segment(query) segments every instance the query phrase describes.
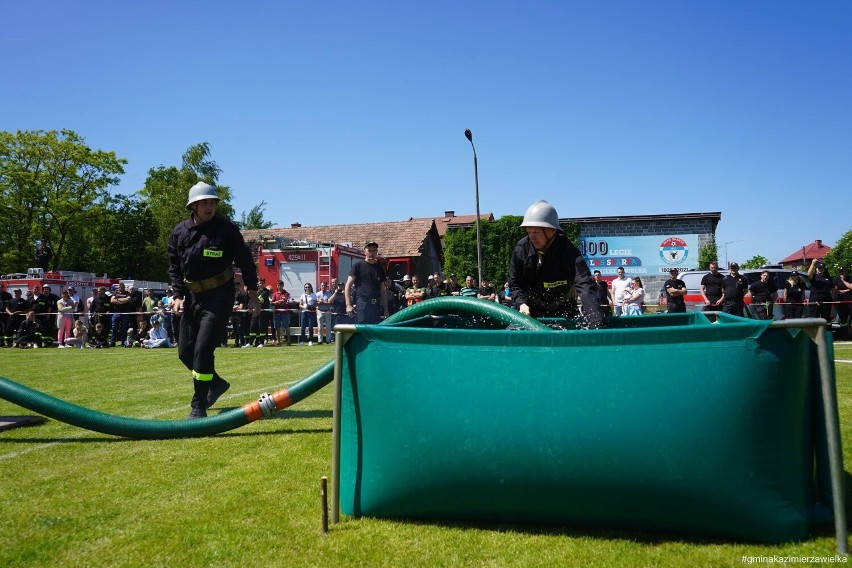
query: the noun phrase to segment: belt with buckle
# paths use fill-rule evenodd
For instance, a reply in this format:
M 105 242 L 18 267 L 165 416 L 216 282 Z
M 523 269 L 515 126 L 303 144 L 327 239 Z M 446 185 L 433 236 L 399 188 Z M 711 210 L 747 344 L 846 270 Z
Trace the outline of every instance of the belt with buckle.
M 189 290 L 194 293 L 201 293 L 216 288 L 225 284 L 233 278 L 233 270 L 229 265 L 225 270 L 218 274 L 208 278 L 198 281 L 191 281 L 185 278 L 184 279 L 184 283 Z

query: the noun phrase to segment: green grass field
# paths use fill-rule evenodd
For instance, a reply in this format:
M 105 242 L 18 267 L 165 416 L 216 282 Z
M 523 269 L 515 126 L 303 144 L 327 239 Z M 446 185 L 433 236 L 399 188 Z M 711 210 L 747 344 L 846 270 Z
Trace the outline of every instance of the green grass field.
M 324 537 L 321 533 L 320 478 L 331 474 L 332 386 L 278 415 L 211 438 L 139 442 L 90 432 L 50 420 L 44 425 L 0 432 L 0 566 L 608 566 L 743 566 L 743 556 L 834 556 L 834 530 L 821 530 L 805 542 L 771 546 L 627 531 L 527 525 L 430 523 L 345 518 Z M 82 406 L 113 414 L 154 419 L 181 419 L 188 413 L 191 383 L 174 350 L 5 350 L 0 351 L 0 375 Z M 222 349 L 217 352 L 218 370 L 233 383 L 216 408 L 233 408 L 302 378 L 333 357 L 333 350 L 325 345 L 311 348 Z M 836 363 L 846 470 L 852 468 L 852 363 Z M 0 415 L 33 414 L 0 399 Z M 836 359 L 852 361 L 852 345 L 836 345 Z

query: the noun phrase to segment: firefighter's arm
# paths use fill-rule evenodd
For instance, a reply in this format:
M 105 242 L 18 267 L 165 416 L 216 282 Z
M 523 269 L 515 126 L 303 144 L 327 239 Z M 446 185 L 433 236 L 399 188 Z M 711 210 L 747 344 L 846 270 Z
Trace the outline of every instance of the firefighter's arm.
M 351 300 L 351 288 L 354 283 L 354 277 L 350 275 L 347 279 L 344 289 L 346 308 L 347 315 L 348 314 L 354 313 L 355 310 Z
M 383 284 L 381 287 L 381 295 L 382 301 L 384 318 L 389 316 L 388 303 L 388 295 L 386 287 Z

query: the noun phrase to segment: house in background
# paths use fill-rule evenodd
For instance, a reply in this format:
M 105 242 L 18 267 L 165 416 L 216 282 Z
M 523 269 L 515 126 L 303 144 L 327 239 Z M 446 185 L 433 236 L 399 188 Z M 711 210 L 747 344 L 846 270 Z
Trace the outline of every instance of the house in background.
M 799 250 L 794 252 L 779 262 L 783 267 L 789 269 L 807 270 L 812 260 L 815 259 L 821 260 L 830 252 L 832 248 L 824 244 L 821 240 L 818 239 L 813 242 L 803 247 Z
M 440 239 L 442 250 L 445 245 L 445 235 L 450 228 L 454 229 L 458 228 L 475 227 L 476 219 L 476 214 L 456 216 L 454 211 L 445 211 L 444 216 L 433 218 Z M 493 213 L 480 213 L 480 223 L 492 221 L 495 219 Z

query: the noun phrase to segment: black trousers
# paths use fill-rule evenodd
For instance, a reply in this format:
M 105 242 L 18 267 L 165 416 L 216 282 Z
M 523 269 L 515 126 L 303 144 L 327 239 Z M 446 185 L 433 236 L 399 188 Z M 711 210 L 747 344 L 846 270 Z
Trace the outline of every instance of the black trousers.
M 214 351 L 221 343 L 221 339 L 226 328 L 232 310 L 233 298 L 233 282 L 230 282 L 230 288 L 226 285 L 198 294 L 190 293 L 185 299 L 184 310 L 180 322 L 178 349 L 179 359 L 188 369 L 203 376 L 214 374 Z

